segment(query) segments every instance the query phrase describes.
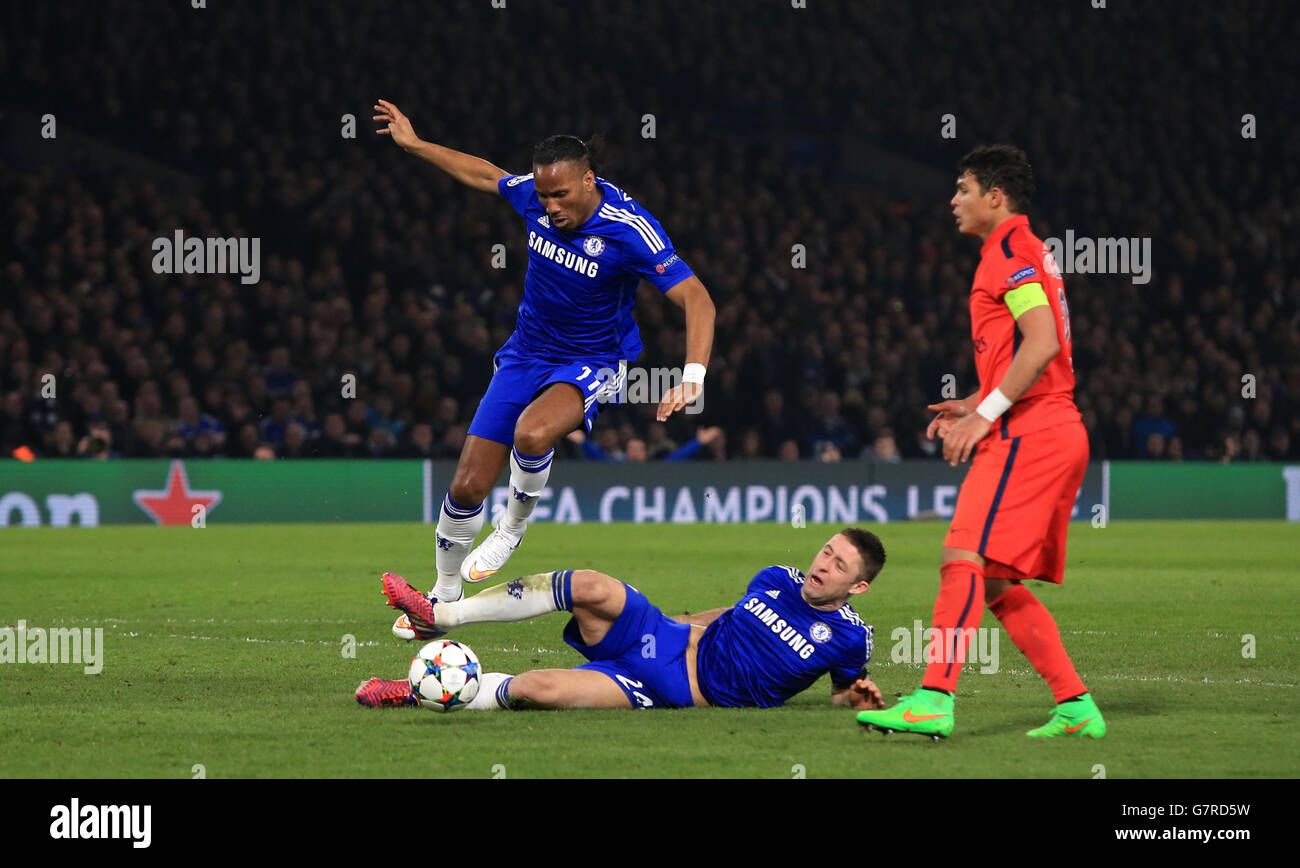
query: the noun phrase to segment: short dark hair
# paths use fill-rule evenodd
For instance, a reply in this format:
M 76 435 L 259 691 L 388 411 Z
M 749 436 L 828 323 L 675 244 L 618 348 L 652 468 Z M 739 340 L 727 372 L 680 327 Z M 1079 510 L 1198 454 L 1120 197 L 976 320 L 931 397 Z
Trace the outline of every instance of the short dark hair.
M 882 543 L 878 537 L 872 533 L 859 528 L 846 528 L 838 532 L 847 538 L 857 549 L 864 561 L 864 567 L 861 579 L 870 584 L 885 566 L 886 554 Z
M 1032 168 L 1024 151 L 1014 146 L 1001 144 L 977 147 L 962 158 L 957 167 L 958 177 L 969 171 L 975 178 L 982 194 L 995 187 L 1000 188 L 1010 201 L 1010 209 L 1016 213 L 1022 213 L 1026 210 L 1035 191 L 1035 183 Z
M 537 166 L 545 166 L 564 161 L 573 161 L 586 164 L 587 168 L 597 173 L 599 156 L 603 146 L 603 139 L 599 136 L 594 137 L 589 143 L 575 136 L 562 134 L 550 136 L 538 143 L 533 151 L 533 163 Z

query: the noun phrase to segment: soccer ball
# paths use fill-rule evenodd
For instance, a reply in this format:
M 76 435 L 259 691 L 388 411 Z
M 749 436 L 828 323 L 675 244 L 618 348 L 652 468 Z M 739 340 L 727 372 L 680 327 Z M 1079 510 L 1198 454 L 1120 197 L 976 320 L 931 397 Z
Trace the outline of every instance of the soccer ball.
M 423 646 L 412 660 L 409 672 L 409 682 L 413 692 L 422 707 L 437 711 L 450 711 L 462 709 L 475 698 L 480 686 L 481 667 L 476 654 L 466 645 L 452 640 L 438 639 Z

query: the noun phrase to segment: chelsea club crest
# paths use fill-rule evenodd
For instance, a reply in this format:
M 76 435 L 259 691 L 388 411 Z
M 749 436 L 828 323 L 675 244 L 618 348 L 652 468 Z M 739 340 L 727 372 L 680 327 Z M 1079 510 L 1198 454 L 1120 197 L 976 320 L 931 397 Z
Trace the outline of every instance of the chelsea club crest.
M 605 250 L 605 243 L 600 237 L 590 236 L 584 240 L 584 249 L 587 254 L 591 256 L 598 256 Z
M 822 622 L 818 621 L 813 623 L 810 629 L 810 636 L 813 641 L 819 644 L 823 644 L 830 640 L 832 633 L 831 627 Z

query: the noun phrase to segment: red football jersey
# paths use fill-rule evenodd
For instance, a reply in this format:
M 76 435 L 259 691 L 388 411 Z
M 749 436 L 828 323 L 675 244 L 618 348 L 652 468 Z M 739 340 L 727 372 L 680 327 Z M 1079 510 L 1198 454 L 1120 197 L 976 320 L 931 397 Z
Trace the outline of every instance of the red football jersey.
M 1001 223 L 983 244 L 970 298 L 970 316 L 981 401 L 1000 385 L 1022 340 L 1016 321 L 1004 300 L 1007 291 L 1034 283 L 1041 284 L 1055 318 L 1060 350 L 1031 388 L 1000 417 L 990 436 L 1015 437 L 1060 424 L 1080 421 L 1081 416 L 1073 400 L 1074 380 L 1069 312 L 1060 271 L 1046 245 L 1030 231 L 1027 215 L 1018 215 Z

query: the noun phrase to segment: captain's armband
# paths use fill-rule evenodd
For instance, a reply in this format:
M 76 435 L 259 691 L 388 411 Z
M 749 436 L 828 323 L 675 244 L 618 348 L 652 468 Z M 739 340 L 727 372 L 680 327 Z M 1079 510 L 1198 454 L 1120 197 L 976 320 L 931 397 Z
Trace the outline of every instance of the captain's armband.
M 1008 291 L 1004 297 L 1004 301 L 1014 318 L 1018 320 L 1022 314 L 1031 309 L 1040 306 L 1047 306 L 1049 303 L 1041 283 L 1035 282 L 1020 286 Z

